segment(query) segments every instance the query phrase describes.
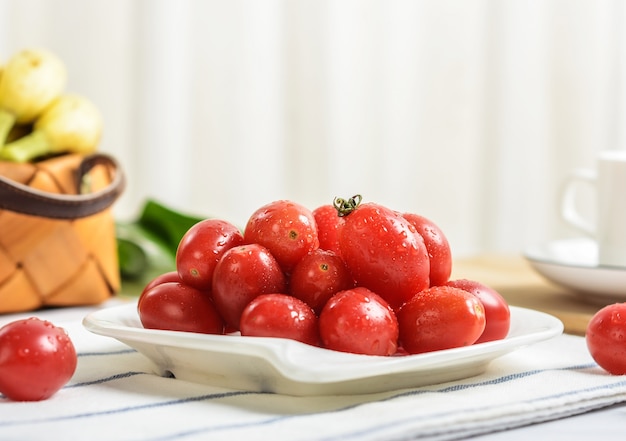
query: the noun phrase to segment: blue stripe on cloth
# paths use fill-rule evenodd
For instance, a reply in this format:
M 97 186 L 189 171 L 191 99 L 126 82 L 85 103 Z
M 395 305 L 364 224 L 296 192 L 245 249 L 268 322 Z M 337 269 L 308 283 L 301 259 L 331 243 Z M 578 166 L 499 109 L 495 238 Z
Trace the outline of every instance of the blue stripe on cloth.
M 179 440 L 186 437 L 225 431 L 254 427 L 259 427 L 276 423 L 282 421 L 310 416 L 305 414 L 303 415 L 297 415 L 277 416 L 260 421 L 212 426 L 208 426 L 185 431 L 174 432 L 160 437 L 144 438 L 144 441 L 164 441 Z M 440 417 L 451 413 L 430 414 L 421 418 L 413 416 L 409 418 L 405 418 L 387 421 L 383 424 L 371 425 L 367 427 L 363 427 L 364 422 L 360 420 L 361 429 L 351 432 L 346 432 L 329 437 L 318 438 L 318 441 L 331 441 L 353 439 L 358 439 L 366 435 L 370 435 L 376 432 L 381 432 L 391 427 L 397 430 L 403 425 L 410 423 L 435 417 Z M 583 392 L 612 388 L 616 386 L 622 386 L 626 385 L 626 381 L 621 381 L 613 384 L 578 390 L 567 393 L 547 396 L 529 401 L 529 403 L 547 400 L 556 398 L 566 395 L 572 395 Z M 353 409 L 367 403 L 360 403 L 358 404 L 344 407 L 327 411 L 318 412 L 318 414 L 329 413 L 336 413 Z M 490 408 L 492 406 L 482 406 L 470 410 L 467 412 L 480 412 Z M 422 393 L 437 393 L 446 391 L 442 390 L 426 390 Z M 387 399 L 393 399 L 412 394 L 399 394 Z
M 83 382 L 71 384 L 66 385 L 64 388 L 72 388 L 88 386 L 104 383 L 121 379 L 126 378 L 137 375 L 146 374 L 145 372 L 135 371 L 126 372 L 117 374 L 111 376 Z
M 420 395 L 432 393 L 448 393 L 456 391 L 504 383 L 551 371 L 570 371 L 583 370 L 598 366 L 595 364 L 583 364 L 553 369 L 533 370 L 504 376 L 482 382 L 458 384 L 437 389 L 416 389 L 400 393 L 378 400 L 379 402 L 395 400 L 403 397 Z M 267 425 L 286 420 L 310 416 L 310 414 L 303 414 L 299 415 L 286 415 L 269 418 L 261 421 L 213 426 L 208 426 L 191 430 L 172 433 L 164 436 L 153 438 L 147 438 L 143 441 L 168 441 L 201 434 Z M 453 412 L 432 414 L 420 418 L 412 417 L 390 421 L 354 431 L 326 438 L 319 438 L 319 441 L 329 441 L 356 438 L 382 431 L 390 427 L 396 428 L 400 425 L 430 418 L 444 416 Z M 605 385 L 584 389 L 580 389 L 566 393 L 555 394 L 528 401 L 529 403 L 547 400 L 589 391 L 607 389 L 618 386 L 626 386 L 626 379 L 609 385 Z M 363 402 L 326 411 L 321 411 L 317 414 L 324 414 L 344 412 L 367 404 L 370 402 Z M 481 412 L 493 406 L 474 407 L 471 411 Z
M 364 435 L 382 431 L 391 427 L 397 427 L 408 422 L 413 423 L 417 421 L 421 421 L 435 417 L 443 417 L 454 414 L 451 412 L 439 412 L 441 413 L 429 414 L 426 416 L 412 416 L 409 418 L 405 418 L 389 421 L 384 424 L 379 424 L 347 433 L 343 433 L 332 437 L 320 438 L 319 441 L 327 441 L 342 440 L 358 438 Z M 602 385 L 544 396 L 521 402 L 526 403 L 537 403 L 573 395 L 600 390 L 605 390 L 617 387 L 622 387 L 626 386 L 626 380 L 622 380 L 614 383 Z M 479 413 L 491 408 L 493 406 L 483 406 L 470 409 L 463 409 L 467 413 Z M 424 391 L 427 392 L 441 392 L 441 389 L 436 391 Z M 158 438 L 161 440 L 166 438 Z
M 186 437 L 238 429 L 263 426 L 291 419 L 310 416 L 311 415 L 296 415 L 280 416 L 252 422 L 203 427 L 192 430 L 176 432 L 163 436 L 143 439 L 145 441 L 164 441 L 179 440 Z M 352 439 L 358 439 L 366 435 L 384 431 L 389 428 L 399 429 L 402 425 L 436 417 L 445 416 L 453 412 L 446 412 L 437 414 L 429 414 L 420 418 L 413 416 L 406 418 L 387 421 L 383 424 L 379 424 L 363 427 L 364 421 L 359 421 L 361 429 L 350 432 L 346 432 L 329 437 L 318 438 L 318 441 L 332 441 Z M 545 396 L 538 399 L 529 400 L 528 403 L 543 401 L 570 395 L 597 390 L 609 389 L 618 386 L 626 386 L 626 381 L 620 381 L 615 383 L 553 395 Z M 412 391 L 418 393 L 404 393 L 395 395 L 385 400 L 391 400 L 410 395 L 416 395 L 424 393 L 442 393 L 450 392 L 451 387 L 435 390 Z M 367 403 L 358 404 L 318 413 L 336 413 L 353 409 Z M 491 408 L 491 406 L 482 406 L 465 412 L 481 412 Z M 508 382 L 521 376 L 509 376 Z M 532 373 L 540 373 L 546 371 L 535 371 Z M 494 384 L 496 382 L 488 382 Z M 470 387 L 474 385 L 466 385 Z
M 87 418 L 143 410 L 153 408 L 164 407 L 192 402 L 213 400 L 242 395 L 263 394 L 258 392 L 238 391 L 224 393 L 210 394 L 167 401 L 112 409 L 61 416 L 46 418 L 34 418 L 29 420 L 13 421 L 0 421 L 0 427 L 38 424 Z M 128 377 L 123 375 L 111 377 L 111 380 Z
M 132 412 L 153 408 L 172 406 L 193 402 L 216 400 L 245 395 L 269 395 L 266 393 L 243 391 L 233 391 L 221 393 L 209 394 L 134 406 L 129 406 L 106 410 L 45 418 L 36 418 L 19 421 L 0 421 L 0 427 L 39 424 L 96 417 L 98 416 Z M 448 393 L 461 390 L 505 383 L 546 372 L 583 370 L 595 367 L 595 364 L 583 364 L 554 369 L 533 370 L 507 375 L 484 381 L 473 383 L 456 384 L 439 388 L 423 388 L 400 392 L 376 401 L 389 401 L 409 396 L 413 396 L 431 393 Z M 164 435 L 156 438 L 146 439 L 146 441 L 164 441 L 183 438 L 204 433 L 211 433 L 272 424 L 286 420 L 310 416 L 312 414 L 297 414 L 274 416 L 258 421 L 208 426 L 186 431 L 181 431 Z M 366 429 L 341 434 L 336 436 L 342 438 L 357 438 L 365 433 L 370 433 L 420 420 L 413 415 L 411 418 L 402 418 L 371 426 Z M 584 392 L 626 385 L 626 380 L 621 380 L 611 384 L 550 395 L 534 399 L 528 402 L 538 402 Z M 111 376 L 71 385 L 66 387 L 87 387 L 93 384 L 99 384 L 141 374 L 154 375 L 130 371 Z M 361 402 L 349 406 L 317 412 L 315 414 L 326 414 L 344 412 L 367 404 L 370 402 Z M 471 411 L 479 412 L 491 407 L 485 406 L 481 408 L 475 408 Z M 436 415 L 428 414 L 428 419 L 437 416 L 445 416 L 446 412 Z M 338 439 L 334 437 L 329 439 Z
M 138 352 L 134 349 L 120 349 L 122 350 L 103 352 L 81 352 L 77 353 L 77 357 L 79 358 L 84 357 L 101 356 L 120 355 L 126 354 L 137 353 Z

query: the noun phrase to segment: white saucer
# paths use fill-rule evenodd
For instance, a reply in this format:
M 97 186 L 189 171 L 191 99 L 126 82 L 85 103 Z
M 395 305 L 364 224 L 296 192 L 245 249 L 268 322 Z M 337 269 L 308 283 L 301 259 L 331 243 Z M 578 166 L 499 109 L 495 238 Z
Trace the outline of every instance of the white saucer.
M 593 240 L 585 238 L 574 238 L 554 241 L 541 245 L 531 247 L 526 250 L 524 255 L 534 269 L 550 281 L 583 295 L 586 299 L 595 303 L 610 303 L 626 301 L 626 267 L 614 267 L 598 265 L 598 254 L 597 245 Z

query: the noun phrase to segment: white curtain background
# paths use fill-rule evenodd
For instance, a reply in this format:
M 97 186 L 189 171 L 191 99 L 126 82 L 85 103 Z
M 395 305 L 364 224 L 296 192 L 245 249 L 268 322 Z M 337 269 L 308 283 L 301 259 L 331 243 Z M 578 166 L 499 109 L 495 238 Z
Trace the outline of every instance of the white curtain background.
M 625 7 L 620 0 L 435 0 L 429 1 L 325 0 L 0 0 L 0 61 L 24 47 L 48 47 L 68 64 L 68 89 L 92 99 L 104 114 L 105 128 L 100 150 L 115 155 L 123 164 L 130 184 L 115 208 L 118 218 L 132 219 L 148 196 L 189 213 L 221 217 L 242 226 L 255 208 L 276 199 L 293 199 L 311 208 L 357 193 L 398 210 L 417 212 L 437 222 L 447 235 L 456 256 L 490 252 L 522 252 L 528 245 L 577 234 L 560 221 L 558 206 L 560 185 L 571 168 L 592 166 L 598 150 L 626 148 Z

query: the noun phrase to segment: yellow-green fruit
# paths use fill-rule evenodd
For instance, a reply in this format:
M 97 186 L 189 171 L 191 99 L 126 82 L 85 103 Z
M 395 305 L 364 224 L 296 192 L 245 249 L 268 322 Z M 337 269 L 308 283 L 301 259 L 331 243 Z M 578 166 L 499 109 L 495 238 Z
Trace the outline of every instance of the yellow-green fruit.
M 17 162 L 26 162 L 35 160 L 40 157 L 52 154 L 69 152 L 87 154 L 96 150 L 101 136 L 103 124 L 101 114 L 94 104 L 82 96 L 76 95 L 62 95 L 51 103 L 35 122 L 32 132 L 6 145 L 0 151 L 0 159 Z
M 17 53 L 7 61 L 0 82 L 0 108 L 13 115 L 16 123 L 29 123 L 39 116 L 44 109 L 56 98 L 60 95 L 64 88 L 66 83 L 67 74 L 65 65 L 55 54 L 43 49 L 26 49 Z
M 71 151 L 77 153 L 89 153 L 95 150 L 100 139 L 103 125 L 100 112 L 92 102 L 78 95 L 63 95 L 52 102 L 50 106 L 35 123 L 34 130 L 43 132 L 48 141 L 50 152 Z

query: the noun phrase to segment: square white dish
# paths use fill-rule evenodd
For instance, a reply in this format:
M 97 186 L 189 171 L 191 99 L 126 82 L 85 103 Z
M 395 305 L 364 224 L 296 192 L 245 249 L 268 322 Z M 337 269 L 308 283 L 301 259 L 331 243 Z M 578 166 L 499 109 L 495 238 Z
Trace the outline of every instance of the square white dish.
M 563 332 L 563 323 L 551 315 L 525 308 L 511 307 L 511 328 L 508 336 L 501 340 L 422 354 L 385 357 L 352 354 L 328 350 L 285 339 L 257 337 L 245 337 L 238 335 L 214 335 L 146 329 L 141 326 L 135 303 L 103 309 L 90 314 L 83 319 L 83 326 L 93 333 L 114 338 L 137 350 L 153 362 L 156 374 L 163 376 L 172 375 L 178 379 L 234 389 L 302 396 L 358 394 L 372 393 L 433 384 L 471 377 L 483 373 L 491 361 L 518 348 L 555 337 Z

